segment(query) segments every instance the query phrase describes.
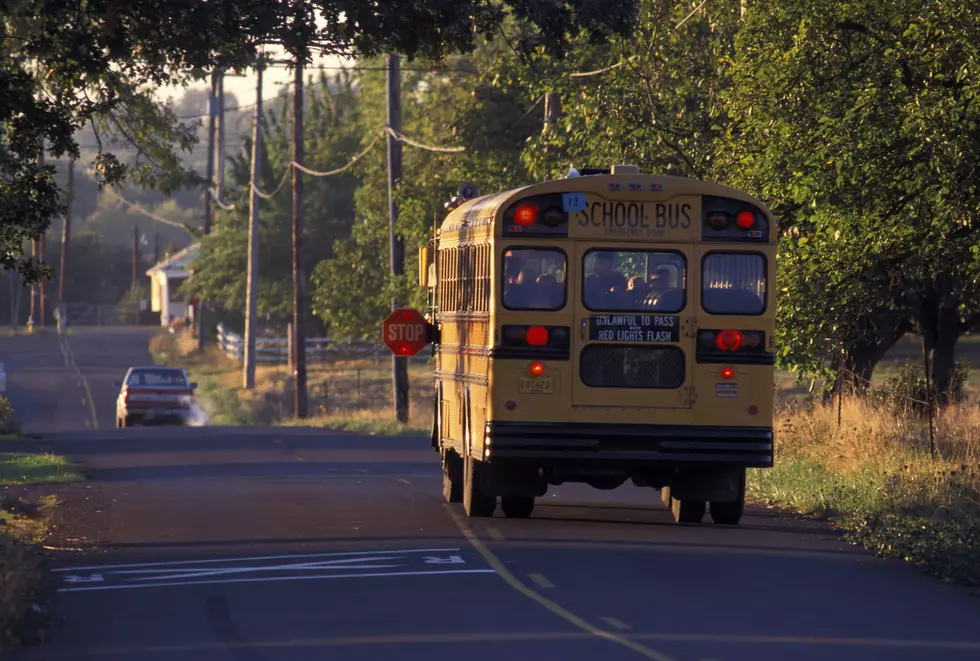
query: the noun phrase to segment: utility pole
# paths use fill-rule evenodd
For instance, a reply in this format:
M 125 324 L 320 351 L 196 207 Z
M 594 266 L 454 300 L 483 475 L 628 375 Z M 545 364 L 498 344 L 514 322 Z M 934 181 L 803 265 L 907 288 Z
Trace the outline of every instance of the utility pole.
M 247 298 L 245 333 L 245 346 L 243 370 L 243 387 L 247 389 L 255 388 L 255 329 L 257 318 L 257 303 L 256 298 L 258 281 L 259 199 L 257 192 L 259 180 L 262 133 L 261 129 L 262 109 L 262 74 L 264 63 L 260 58 L 257 69 L 257 88 L 252 141 L 252 150 L 248 249 Z
M 32 324 L 37 322 L 35 317 L 36 313 L 37 285 L 33 283 L 30 288 L 29 305 L 29 318 Z M 34 239 L 31 243 L 31 255 L 32 261 L 37 262 L 38 260 L 38 240 Z
M 68 167 L 67 180 L 67 207 L 64 219 L 61 240 L 61 248 L 59 274 L 58 307 L 62 326 L 67 322 L 64 318 L 66 312 L 66 279 L 70 238 L 72 209 L 74 194 L 74 159 L 70 159 Z
M 292 245 L 293 289 L 292 364 L 295 371 L 294 378 L 294 414 L 296 418 L 302 419 L 307 417 L 307 390 L 305 323 L 305 271 L 303 259 L 303 189 L 302 172 L 296 167 L 292 167 L 293 202 Z M 294 79 L 293 114 L 293 160 L 301 164 L 304 159 L 303 114 L 303 62 L 301 56 L 297 54 Z
M 45 282 L 42 278 L 39 283 L 39 318 L 35 321 L 43 328 L 46 324 L 46 300 L 45 302 L 46 290 Z M 39 237 L 38 246 L 38 261 L 43 262 L 46 258 L 46 231 L 42 231 Z M 42 147 L 38 155 L 38 164 L 39 168 L 43 167 L 45 162 L 44 143 L 42 139 Z
M 208 99 L 209 118 L 208 125 L 208 150 L 206 164 L 206 188 L 204 196 L 204 216 L 203 231 L 205 235 L 210 234 L 212 222 L 212 207 L 211 202 L 213 193 L 214 181 L 216 118 L 217 111 L 216 104 L 216 95 L 219 73 L 216 68 L 212 73 Z M 205 347 L 206 326 L 205 321 L 205 299 L 199 296 L 195 316 L 197 335 L 197 349 L 202 352 Z
M 217 83 L 217 100 L 218 122 L 217 147 L 217 175 L 216 192 L 219 199 L 224 200 L 225 151 L 225 115 L 224 82 L 225 72 L 223 68 L 218 70 Z
M 133 232 L 132 257 L 132 288 L 135 290 L 138 286 L 139 245 L 139 227 L 134 225 Z
M 396 223 L 398 215 L 395 193 L 402 176 L 402 150 L 400 142 L 389 132 L 387 141 L 389 212 L 390 269 L 393 278 L 404 274 L 404 243 L 396 232 Z M 387 57 L 387 125 L 395 131 L 400 132 L 402 127 L 400 84 L 400 67 L 398 54 L 389 53 Z M 392 356 L 393 376 L 393 397 L 396 416 L 399 422 L 407 423 L 409 415 L 409 390 L 407 358 L 402 356 Z M 398 299 L 393 296 L 391 302 L 392 311 L 398 307 Z

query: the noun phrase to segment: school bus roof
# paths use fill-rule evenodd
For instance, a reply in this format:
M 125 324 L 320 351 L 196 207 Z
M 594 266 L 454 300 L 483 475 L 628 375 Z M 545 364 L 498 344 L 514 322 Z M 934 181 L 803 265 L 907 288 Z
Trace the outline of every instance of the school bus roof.
M 666 200 L 679 195 L 709 195 L 734 199 L 753 204 L 765 213 L 772 223 L 774 218 L 770 210 L 758 199 L 740 190 L 716 183 L 681 177 L 647 174 L 601 174 L 558 179 L 482 196 L 465 202 L 451 212 L 444 220 L 440 230 L 444 232 L 457 231 L 461 226 L 474 227 L 493 223 L 500 211 L 505 209 L 517 200 L 534 195 L 565 192 L 581 192 L 604 196 L 614 191 L 617 198 L 625 200 Z M 626 190 L 610 191 L 609 184 L 614 182 L 643 184 L 643 190 L 637 191 Z M 662 189 L 654 191 L 650 190 L 650 184 L 660 184 Z

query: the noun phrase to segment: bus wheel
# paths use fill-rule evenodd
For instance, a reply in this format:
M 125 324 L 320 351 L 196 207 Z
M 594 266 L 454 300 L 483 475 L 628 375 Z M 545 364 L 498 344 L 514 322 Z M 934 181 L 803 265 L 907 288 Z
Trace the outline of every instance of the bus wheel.
M 532 497 L 501 497 L 501 507 L 504 514 L 507 518 L 528 518 L 532 514 L 535 504 L 535 499 Z
M 671 509 L 676 522 L 681 523 L 701 523 L 705 513 L 706 505 L 706 501 L 688 500 L 690 499 L 680 500 L 671 498 Z
M 447 451 L 443 469 L 443 494 L 447 503 L 459 503 L 463 501 L 463 486 L 462 462 L 458 455 L 452 451 Z
M 468 455 L 464 460 L 463 481 L 463 490 L 462 499 L 464 510 L 469 517 L 491 517 L 496 509 L 496 496 L 487 494 L 483 491 L 481 481 L 481 474 L 486 468 L 482 462 L 478 462 Z
M 738 495 L 734 501 L 724 502 L 716 502 L 712 501 L 710 504 L 710 513 L 712 520 L 715 524 L 728 525 L 738 525 L 744 512 L 745 492 L 745 470 L 741 469 L 739 476 L 739 480 Z

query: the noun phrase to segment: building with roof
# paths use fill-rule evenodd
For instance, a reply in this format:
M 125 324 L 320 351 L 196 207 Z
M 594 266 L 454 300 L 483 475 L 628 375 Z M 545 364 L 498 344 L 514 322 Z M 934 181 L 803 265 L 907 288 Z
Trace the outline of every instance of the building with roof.
M 160 313 L 161 326 L 168 327 L 174 319 L 193 316 L 192 301 L 186 301 L 183 293 L 179 291 L 180 286 L 191 274 L 188 266 L 199 254 L 199 243 L 194 243 L 169 256 L 146 271 L 151 283 L 151 311 Z

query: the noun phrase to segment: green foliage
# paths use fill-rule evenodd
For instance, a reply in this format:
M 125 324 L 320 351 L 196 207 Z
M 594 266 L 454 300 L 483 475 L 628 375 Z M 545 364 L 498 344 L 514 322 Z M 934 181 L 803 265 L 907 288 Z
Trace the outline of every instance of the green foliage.
M 396 231 L 405 246 L 405 276 L 396 279 L 389 275 L 389 217 L 386 154 L 380 146 L 371 151 L 356 168 L 362 180 L 355 197 L 357 221 L 351 229 L 350 237 L 336 243 L 335 257 L 320 263 L 312 274 L 314 311 L 326 322 L 333 337 L 377 339 L 380 325 L 394 298 L 402 305 L 424 306 L 424 292 L 417 287 L 417 248 L 431 239 L 436 225 L 446 215 L 443 205 L 464 181 L 476 182 L 483 193 L 515 187 L 527 182 L 527 174 L 520 164 L 520 152 L 532 128 L 519 122 L 533 102 L 523 91 L 495 88 L 499 69 L 512 65 L 514 54 L 502 39 L 483 43 L 472 55 L 451 58 L 441 76 L 432 76 L 406 70 L 403 82 L 403 131 L 417 141 L 428 145 L 465 147 L 464 153 L 433 152 L 408 146 L 403 148 L 403 180 L 395 192 L 399 215 Z M 385 94 L 382 76 L 363 77 L 359 89 L 363 142 L 368 143 L 385 121 Z
M 906 363 L 900 367 L 898 374 L 888 378 L 880 388 L 872 389 L 869 395 L 873 400 L 889 406 L 898 411 L 909 413 L 922 417 L 928 414 L 927 398 L 928 388 L 922 365 Z M 946 389 L 949 404 L 964 403 L 968 394 L 965 387 L 969 377 L 970 365 L 969 360 L 959 360 L 956 364 L 952 380 Z M 936 403 L 940 389 L 930 381 L 932 401 Z
M 292 187 L 283 180 L 286 165 L 291 159 L 291 101 L 285 98 L 264 117 L 264 158 L 261 164 L 260 189 L 270 194 L 283 184 L 272 200 L 260 200 L 258 311 L 284 322 L 292 315 Z M 251 167 L 251 140 L 247 138 L 243 154 L 229 163 L 229 199 L 237 201 L 235 210 L 218 212 L 212 234 L 201 239 L 199 256 L 191 265 L 195 276 L 186 283 L 187 292 L 193 296 L 201 296 L 232 312 L 245 309 L 249 210 L 247 198 Z M 329 78 L 321 71 L 307 95 L 305 165 L 318 170 L 333 170 L 343 165 L 358 150 L 360 137 L 358 119 L 360 110 L 352 76 L 345 74 Z M 348 236 L 354 212 L 353 199 L 358 179 L 352 172 L 330 177 L 304 177 L 305 247 L 304 259 L 310 266 L 333 255 L 334 242 Z
M 780 254 L 780 358 L 783 365 L 818 372 L 836 345 L 868 327 L 867 319 L 881 310 L 895 310 L 914 320 L 921 333 L 936 334 L 936 311 L 952 306 L 961 310 L 953 336 L 969 328 L 978 302 L 973 293 L 979 272 L 973 249 L 976 243 L 977 217 L 972 173 L 980 163 L 980 135 L 974 129 L 977 119 L 973 103 L 980 88 L 980 69 L 975 58 L 980 25 L 972 10 L 953 3 L 893 3 L 796 0 L 752 5 L 736 40 L 737 54 L 732 86 L 724 98 L 732 123 L 726 133 L 725 162 L 733 173 L 731 182 L 759 196 L 778 212 L 785 232 Z
M 50 275 L 50 271 L 20 257 L 24 240 L 37 238 L 65 208 L 65 199 L 53 178 L 54 168 L 37 164 L 38 154 L 81 156 L 73 136 L 79 127 L 91 125 L 100 144 L 91 165 L 102 183 L 119 186 L 126 178 L 167 191 L 201 183 L 200 176 L 182 166 L 177 154 L 194 144 L 196 131 L 180 122 L 174 113 L 154 100 L 153 91 L 164 85 L 200 80 L 213 68 L 241 69 L 255 63 L 262 46 L 279 43 L 296 56 L 307 61 L 313 51 L 345 56 L 374 56 L 391 50 L 438 62 L 451 53 L 471 51 L 477 35 L 494 35 L 508 15 L 526 26 L 528 44 L 559 55 L 571 36 L 585 31 L 593 42 L 632 29 L 637 0 L 550 1 L 420 0 L 396 3 L 367 3 L 344 0 L 312 0 L 299 5 L 251 0 L 217 0 L 205 3 L 163 3 L 138 0 L 127 2 L 64 0 L 23 0 L 5 5 L 2 22 L 5 37 L 0 47 L 0 189 L 0 267 L 18 271 L 30 281 Z M 112 150 L 115 140 L 138 146 L 137 161 L 126 165 Z M 147 29 L 146 16 L 153 16 L 153 28 Z M 315 17 L 324 19 L 318 29 Z
M 591 47 L 581 38 L 565 60 L 557 62 L 544 58 L 541 49 L 514 82 L 529 87 L 536 94 L 558 92 L 563 107 L 559 122 L 530 140 L 522 158 L 534 178 L 562 176 L 569 166 L 609 167 L 612 162 L 639 164 L 642 171 L 724 181 L 727 173 L 716 166 L 716 141 L 729 122 L 721 94 L 730 84 L 728 72 L 735 53 L 734 42 L 738 26 L 739 3 L 702 3 L 649 0 L 641 3 L 636 30 L 628 37 L 614 38 L 608 46 Z M 573 77 L 569 73 L 607 70 L 601 74 Z
M 20 427 L 15 415 L 15 411 L 10 401 L 6 396 L 0 395 L 0 435 L 16 435 L 20 433 Z

